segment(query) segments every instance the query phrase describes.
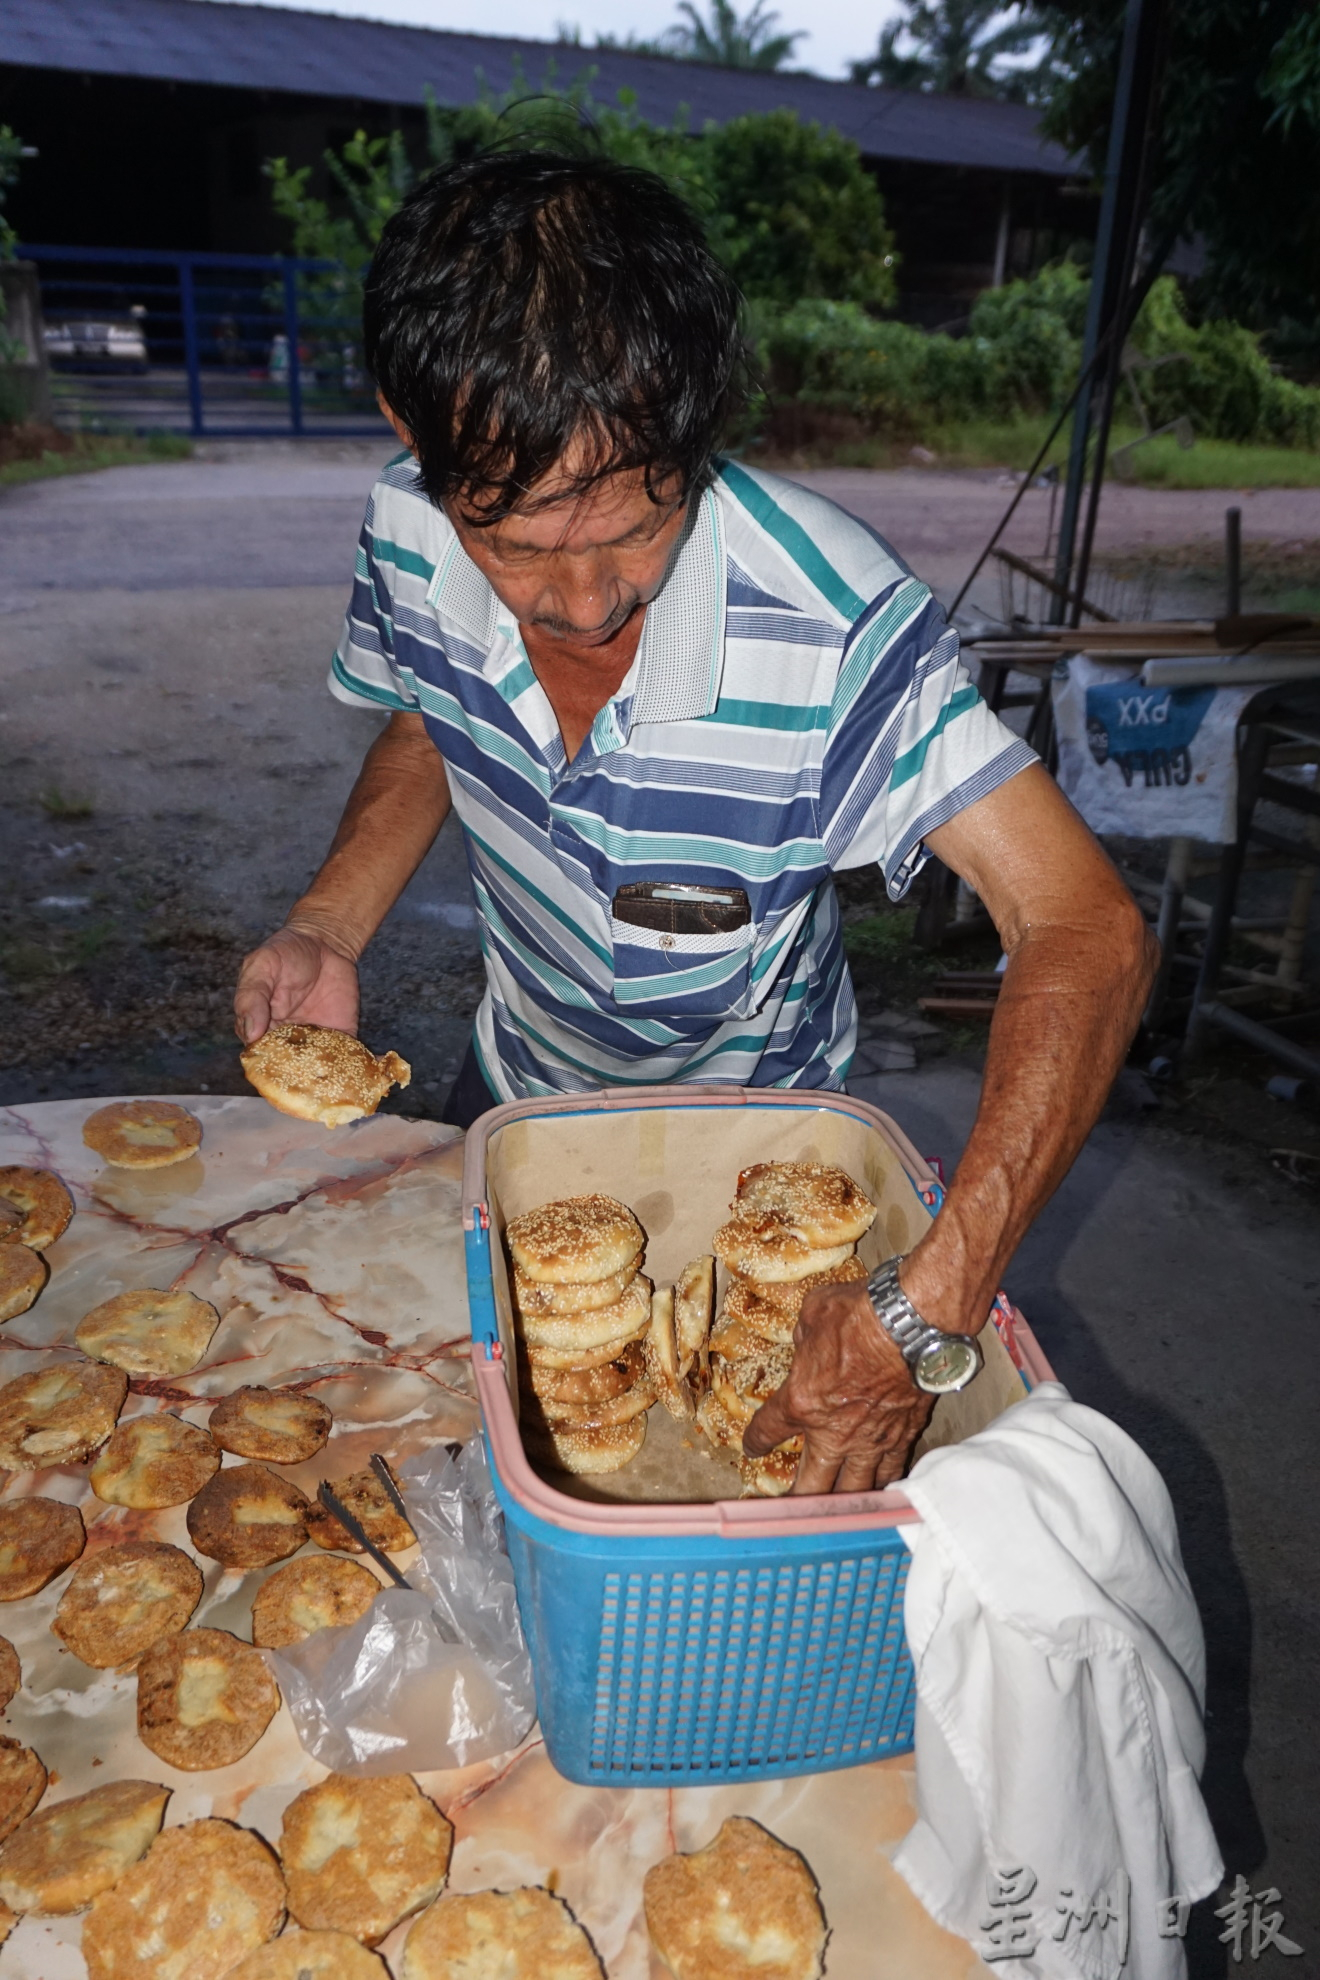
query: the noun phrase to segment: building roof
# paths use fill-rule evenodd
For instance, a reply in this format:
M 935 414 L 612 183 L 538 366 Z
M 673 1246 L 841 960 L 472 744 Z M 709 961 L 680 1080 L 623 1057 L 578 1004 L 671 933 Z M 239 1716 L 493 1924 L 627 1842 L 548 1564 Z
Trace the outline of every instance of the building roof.
M 478 71 L 497 94 L 521 76 L 539 85 L 551 64 L 561 85 L 593 69 L 592 94 L 609 103 L 623 87 L 634 91 L 641 115 L 666 124 L 684 109 L 693 126 L 784 106 L 842 132 L 871 157 L 1063 177 L 1076 168 L 1058 146 L 1041 141 L 1032 109 L 1008 103 L 853 85 L 798 73 L 731 69 L 645 56 L 618 49 L 579 49 L 535 41 L 449 32 L 219 0 L 5 0 L 0 10 L 0 64 L 101 76 L 129 77 L 402 105 L 421 104 L 428 84 L 441 104 L 470 102 L 478 92 Z

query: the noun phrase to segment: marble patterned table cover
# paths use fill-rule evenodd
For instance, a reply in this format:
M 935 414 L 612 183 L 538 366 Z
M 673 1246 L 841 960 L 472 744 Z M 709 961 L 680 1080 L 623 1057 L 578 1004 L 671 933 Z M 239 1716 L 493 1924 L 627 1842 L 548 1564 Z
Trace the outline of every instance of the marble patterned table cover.
M 201 1152 L 182 1165 L 139 1173 L 107 1168 L 81 1141 L 82 1122 L 100 1101 L 67 1101 L 0 1109 L 0 1162 L 53 1168 L 72 1190 L 78 1215 L 48 1255 L 52 1279 L 33 1309 L 0 1330 L 0 1381 L 68 1355 L 77 1321 L 96 1303 L 131 1287 L 181 1287 L 213 1302 L 223 1317 L 202 1366 L 187 1377 L 132 1383 L 124 1416 L 167 1409 L 205 1425 L 210 1402 L 243 1383 L 294 1384 L 320 1396 L 336 1414 L 331 1445 L 289 1474 L 312 1496 L 319 1480 L 361 1468 L 375 1449 L 397 1461 L 441 1438 L 465 1438 L 474 1428 L 461 1222 L 462 1136 L 439 1124 L 379 1116 L 331 1132 L 281 1116 L 257 1098 L 186 1098 L 205 1128 Z M 652 1980 L 664 1971 L 648 1946 L 641 1901 L 644 1872 L 672 1849 L 700 1848 L 730 1813 L 748 1814 L 804 1853 L 817 1876 L 830 1929 L 828 1980 L 958 1980 L 986 1970 L 972 1947 L 935 1926 L 892 1868 L 889 1857 L 914 1818 L 912 1762 L 902 1759 L 785 1782 L 658 1791 L 576 1787 L 557 1776 L 534 1733 L 512 1757 L 418 1779 L 456 1825 L 450 1887 L 461 1891 L 543 1882 L 562 1894 L 591 1933 L 612 1980 Z M 67 1574 L 38 1595 L 0 1608 L 0 1626 L 22 1657 L 24 1685 L 5 1716 L 5 1731 L 35 1748 L 51 1773 L 48 1803 L 115 1778 L 151 1778 L 172 1787 L 169 1824 L 213 1814 L 246 1823 L 277 1843 L 283 1807 L 325 1771 L 302 1751 L 285 1708 L 242 1762 L 200 1774 L 170 1769 L 136 1739 L 134 1676 L 87 1668 L 49 1632 Z M 34 1492 L 81 1505 L 89 1550 L 135 1536 L 161 1538 L 191 1551 L 183 1506 L 149 1514 L 103 1505 L 90 1494 L 82 1465 L 8 1477 L 7 1497 Z M 0 1952 L 0 1980 L 82 1980 L 81 1921 L 24 1919 Z M 194 1620 L 250 1638 L 250 1602 L 265 1573 L 243 1576 L 202 1559 L 206 1588 Z M 406 1925 L 380 1948 L 395 1961 Z

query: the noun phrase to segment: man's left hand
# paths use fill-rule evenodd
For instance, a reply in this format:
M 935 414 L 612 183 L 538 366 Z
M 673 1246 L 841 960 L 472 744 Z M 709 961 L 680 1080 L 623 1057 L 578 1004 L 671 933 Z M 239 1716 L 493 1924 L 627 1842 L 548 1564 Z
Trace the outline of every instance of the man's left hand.
M 929 1420 L 935 1398 L 917 1389 L 900 1351 L 879 1324 L 865 1287 L 856 1284 L 817 1288 L 805 1297 L 794 1333 L 794 1356 L 788 1380 L 753 1418 L 742 1436 L 745 1453 L 759 1457 L 794 1436 L 804 1436 L 805 1446 L 793 1490 L 797 1495 L 866 1490 L 885 1486 L 903 1475 L 912 1449 Z

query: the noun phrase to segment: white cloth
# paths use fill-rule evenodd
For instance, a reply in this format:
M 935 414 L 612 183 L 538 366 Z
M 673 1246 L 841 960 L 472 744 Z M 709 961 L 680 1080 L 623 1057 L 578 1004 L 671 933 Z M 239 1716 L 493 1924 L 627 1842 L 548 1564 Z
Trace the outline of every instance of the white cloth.
M 1230 843 L 1236 838 L 1236 732 L 1243 705 L 1261 691 L 1258 685 L 1238 688 L 1144 688 L 1130 665 L 1116 668 L 1073 655 L 1057 669 L 1051 691 L 1059 745 L 1059 785 L 1094 832 L 1151 838 L 1186 836 L 1214 843 Z
M 918 1821 L 897 1852 L 895 1864 L 932 1916 L 1020 1980 L 1176 1980 L 1186 1972 L 1178 1912 L 1219 1885 L 1223 1867 L 1197 1782 L 1203 1761 L 1204 1641 L 1179 1549 L 1171 1503 L 1155 1467 L 1116 1425 L 1047 1382 L 977 1435 L 923 1457 L 904 1486 L 924 1524 L 902 1529 L 912 1548 L 904 1615 L 918 1689 L 916 1745 Z

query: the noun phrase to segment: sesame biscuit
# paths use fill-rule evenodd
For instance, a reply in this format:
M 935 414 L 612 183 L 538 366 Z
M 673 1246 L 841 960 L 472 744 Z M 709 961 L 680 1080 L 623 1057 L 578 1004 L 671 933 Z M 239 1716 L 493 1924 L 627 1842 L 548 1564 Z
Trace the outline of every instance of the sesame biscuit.
M 712 1390 L 706 1394 L 698 1405 L 696 1419 L 698 1426 L 713 1443 L 742 1455 L 742 1424 L 731 1417 Z
M 220 1453 L 206 1431 L 171 1414 L 163 1413 L 136 1417 L 120 1422 L 88 1470 L 89 1484 L 101 1501 L 145 1511 L 186 1503 L 196 1495 L 220 1467 Z
M 61 1597 L 50 1628 L 82 1662 L 94 1668 L 122 1667 L 135 1661 L 158 1639 L 183 1629 L 191 1617 L 203 1592 L 203 1577 L 195 1562 L 178 1548 L 163 1542 L 131 1540 L 106 1547 L 80 1561 Z
M 56 1803 L 29 1817 L 0 1849 L 0 1896 L 15 1912 L 48 1916 L 70 1914 L 84 1909 L 143 1856 L 159 1832 L 171 1790 L 156 1783 L 130 1780 L 109 1782 L 85 1794 Z
M 647 1416 L 643 1412 L 623 1424 L 582 1428 L 541 1426 L 524 1421 L 520 1427 L 528 1454 L 540 1462 L 575 1475 L 603 1474 L 621 1469 L 636 1457 L 645 1442 Z
M 746 1321 L 758 1333 L 770 1339 L 790 1340 L 804 1299 L 808 1293 L 822 1286 L 865 1282 L 868 1276 L 866 1267 L 855 1254 L 851 1253 L 834 1267 L 791 1282 L 756 1281 L 735 1271 L 729 1272 L 722 1310 L 726 1318 Z
M 526 1357 L 520 1365 L 520 1377 L 535 1396 L 547 1403 L 589 1403 L 609 1400 L 631 1388 L 642 1376 L 645 1366 L 643 1343 L 631 1341 L 617 1358 L 589 1368 L 577 1366 L 564 1369 L 550 1367 Z
M 405 1942 L 399 1980 L 548 1980 L 605 1980 L 605 1970 L 588 1936 L 564 1901 L 542 1888 L 526 1887 L 505 1892 L 495 1891 L 444 1895 L 414 1923 Z
M 215 1307 L 188 1292 L 145 1289 L 122 1292 L 92 1309 L 75 1327 L 75 1341 L 90 1357 L 123 1369 L 131 1376 L 175 1377 L 195 1369 L 205 1354 L 220 1320 Z
M 522 1337 L 530 1346 L 564 1350 L 579 1347 L 590 1349 L 609 1341 L 627 1337 L 649 1325 L 652 1285 L 650 1280 L 639 1274 L 634 1276 L 621 1299 L 612 1306 L 570 1315 L 520 1314 L 519 1324 Z
M 257 1463 L 224 1468 L 215 1473 L 190 1503 L 186 1517 L 189 1535 L 198 1551 L 232 1569 L 245 1571 L 289 1558 L 306 1541 L 312 1508 L 306 1496 L 288 1479 Z
M 344 1626 L 361 1618 L 380 1591 L 380 1583 L 364 1568 L 351 1561 L 315 1555 L 292 1561 L 269 1576 L 257 1593 L 252 1607 L 252 1641 L 261 1648 L 281 1648 L 301 1641 L 323 1628 Z
M 793 1488 L 803 1448 L 803 1439 L 795 1438 L 759 1458 L 742 1456 L 739 1461 L 739 1470 L 743 1488 L 742 1497 L 777 1497 L 787 1495 Z
M 713 1362 L 717 1358 L 730 1362 L 748 1354 L 754 1355 L 777 1349 L 789 1349 L 792 1345 L 792 1336 L 782 1339 L 761 1334 L 743 1320 L 722 1316 L 710 1340 L 710 1353 Z
M 4 1712 L 21 1688 L 22 1676 L 20 1659 L 13 1645 L 5 1637 L 0 1637 L 0 1712 Z
M 0 1166 L 0 1199 L 18 1213 L 18 1223 L 0 1222 L 0 1244 L 21 1244 L 33 1250 L 44 1250 L 62 1234 L 75 1214 L 73 1200 L 60 1178 L 49 1171 L 32 1169 L 19 1165 Z
M 82 1949 L 90 1980 L 222 1980 L 242 1957 L 276 1936 L 285 1917 L 285 1889 L 275 1856 L 259 1835 L 212 1817 L 161 1831 L 141 1861 L 130 1868 L 113 1888 L 97 1897 L 83 1926 Z
M 733 1209 L 736 1215 L 769 1210 L 784 1219 L 808 1245 L 817 1248 L 856 1244 L 875 1220 L 876 1206 L 846 1171 L 838 1167 L 814 1162 L 774 1162 L 754 1164 L 739 1175 Z
M 195 1116 L 177 1104 L 155 1098 L 114 1102 L 95 1111 L 85 1120 L 81 1139 L 108 1164 L 131 1169 L 148 1169 L 171 1165 L 190 1158 L 202 1143 L 202 1126 Z
M 712 1391 L 729 1414 L 745 1425 L 757 1411 L 787 1380 L 791 1368 L 792 1356 L 790 1349 L 772 1344 L 764 1352 L 745 1354 L 730 1362 L 722 1356 L 712 1359 Z
M 352 1033 L 317 1025 L 285 1022 L 271 1025 L 264 1035 L 240 1055 L 244 1073 L 258 1093 L 281 1112 L 333 1128 L 372 1114 L 393 1085 L 408 1086 L 412 1068 L 392 1050 L 378 1058 Z
M 332 1413 L 321 1400 L 290 1390 L 244 1385 L 221 1399 L 213 1409 L 208 1426 L 211 1437 L 221 1448 L 238 1456 L 270 1463 L 293 1464 L 308 1460 L 327 1443 L 333 1423 Z
M 513 1276 L 514 1300 L 519 1312 L 544 1315 L 567 1315 L 596 1310 L 616 1303 L 624 1294 L 640 1267 L 642 1256 L 640 1251 L 616 1272 L 597 1281 L 562 1284 L 539 1282 L 530 1278 L 515 1265 Z
M 525 1397 L 525 1406 L 533 1420 L 538 1414 L 551 1432 L 625 1424 L 651 1407 L 657 1399 L 656 1387 L 648 1374 L 643 1374 L 630 1388 L 613 1398 L 588 1402 L 545 1401 L 533 1395 Z
M 644 1346 L 646 1368 L 655 1395 L 669 1414 L 680 1421 L 690 1419 L 695 1413 L 694 1398 L 681 1370 L 675 1323 L 675 1287 L 665 1286 L 656 1289 L 651 1302 L 651 1324 Z
M 280 1848 L 291 1916 L 304 1927 L 339 1930 L 369 1945 L 376 1945 L 396 1924 L 433 1900 L 445 1884 L 453 1841 L 452 1826 L 408 1774 L 365 1779 L 334 1774 L 296 1797 L 284 1811 Z
M 515 1264 L 530 1280 L 558 1285 L 599 1281 L 618 1273 L 645 1246 L 645 1233 L 630 1209 L 613 1197 L 594 1193 L 551 1202 L 524 1213 L 507 1224 L 506 1239 Z
M 368 1469 L 330 1481 L 335 1496 L 360 1523 L 371 1540 L 385 1552 L 398 1552 L 416 1544 L 416 1536 L 410 1524 L 399 1514 L 374 1471 Z M 361 1553 L 363 1549 L 332 1514 L 317 1501 L 310 1505 L 307 1517 L 308 1536 L 320 1547 L 338 1552 Z
M 726 1820 L 715 1839 L 700 1852 L 671 1855 L 648 1871 L 644 1885 L 645 1912 L 652 1945 L 675 1980 L 820 1980 L 828 1935 L 815 1879 L 803 1858 L 751 1819 L 735 1816 Z
M 137 1674 L 137 1729 L 143 1744 L 168 1764 L 188 1772 L 225 1767 L 242 1758 L 258 1742 L 279 1707 L 280 1694 L 260 1652 L 221 1629 L 195 1628 L 159 1639 L 140 1659 Z
M 101 1446 L 112 1432 L 127 1392 L 128 1378 L 121 1370 L 86 1361 L 55 1363 L 17 1377 L 0 1387 L 0 1468 L 25 1471 L 83 1461 Z
M 384 1960 L 352 1938 L 338 1931 L 287 1932 L 250 1954 L 229 1971 L 224 1980 L 390 1980 Z
M 20 1243 L 0 1243 L 0 1323 L 23 1314 L 32 1306 L 43 1289 L 49 1275 L 49 1268 L 39 1251 Z
M 0 1602 L 15 1600 L 39 1591 L 83 1553 L 87 1537 L 79 1508 L 46 1498 L 30 1497 L 0 1503 Z
M 644 1340 L 649 1328 L 649 1309 L 645 1323 L 631 1332 L 592 1348 L 577 1346 L 550 1348 L 528 1342 L 521 1345 L 529 1368 L 536 1370 L 592 1370 L 618 1360 L 628 1350 Z
M 714 1309 L 715 1283 L 715 1261 L 713 1255 L 707 1255 L 687 1263 L 675 1285 L 675 1332 L 680 1371 L 686 1376 L 695 1364 L 699 1365 L 707 1345 Z
M 747 1211 L 719 1227 L 712 1241 L 714 1252 L 728 1268 L 759 1282 L 792 1282 L 830 1269 L 850 1255 L 851 1246 L 811 1247 L 783 1218 L 771 1211 Z
M 0 1839 L 8 1837 L 35 1809 L 47 1785 L 47 1770 L 36 1753 L 12 1738 L 0 1735 Z

